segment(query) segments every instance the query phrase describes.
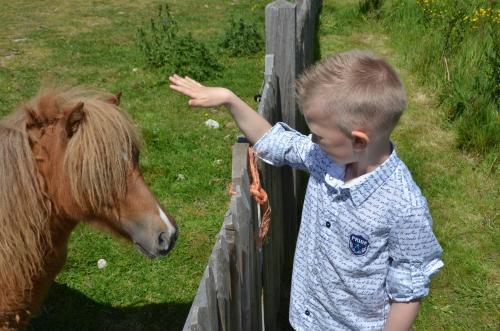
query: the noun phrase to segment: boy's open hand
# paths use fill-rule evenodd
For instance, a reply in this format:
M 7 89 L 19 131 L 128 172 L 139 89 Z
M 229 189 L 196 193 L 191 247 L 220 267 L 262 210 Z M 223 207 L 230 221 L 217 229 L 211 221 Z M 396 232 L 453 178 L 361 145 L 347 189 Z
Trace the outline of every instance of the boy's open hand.
M 216 107 L 228 104 L 232 94 L 232 92 L 226 88 L 216 87 L 207 87 L 188 77 L 183 78 L 175 74 L 169 77 L 171 83 L 169 87 L 173 90 L 183 94 L 190 98 L 188 104 L 193 107 Z

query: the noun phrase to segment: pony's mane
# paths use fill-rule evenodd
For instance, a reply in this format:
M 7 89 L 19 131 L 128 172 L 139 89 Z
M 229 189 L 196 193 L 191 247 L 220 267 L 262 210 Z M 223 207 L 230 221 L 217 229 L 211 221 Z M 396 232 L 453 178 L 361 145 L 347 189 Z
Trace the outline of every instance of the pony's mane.
M 50 232 L 48 218 L 50 214 L 50 204 L 44 197 L 37 175 L 34 158 L 31 151 L 26 133 L 7 122 L 0 122 L 0 253 L 0 296 L 3 300 L 10 301 L 15 300 L 13 289 L 31 289 L 31 277 L 42 269 L 42 257 L 50 247 Z
M 54 89 L 50 88 L 42 89 L 37 96 L 0 122 L 0 297 L 7 298 L 9 289 L 22 288 L 31 291 L 30 283 L 33 275 L 43 270 L 43 259 L 51 247 L 49 218 L 57 206 L 52 207 L 41 187 L 26 129 L 28 118 L 27 110 L 36 114 L 47 110 L 45 105 L 57 105 L 59 109 L 65 109 L 80 102 L 84 103 L 82 122 L 68 143 L 64 157 L 64 169 L 71 194 L 82 210 L 93 214 L 114 208 L 118 200 L 126 194 L 127 185 L 126 180 L 131 160 L 136 157 L 140 147 L 140 140 L 136 130 L 126 114 L 111 102 L 114 95 L 86 88 L 72 88 Z

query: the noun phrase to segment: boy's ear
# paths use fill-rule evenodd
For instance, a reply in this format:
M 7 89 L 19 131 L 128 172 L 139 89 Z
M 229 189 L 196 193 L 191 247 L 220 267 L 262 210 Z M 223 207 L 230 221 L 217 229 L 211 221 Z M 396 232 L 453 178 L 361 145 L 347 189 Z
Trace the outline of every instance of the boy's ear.
M 370 140 L 369 136 L 364 131 L 358 130 L 353 130 L 351 133 L 353 144 L 354 149 L 357 151 L 361 151 L 367 148 L 368 143 L 369 145 Z

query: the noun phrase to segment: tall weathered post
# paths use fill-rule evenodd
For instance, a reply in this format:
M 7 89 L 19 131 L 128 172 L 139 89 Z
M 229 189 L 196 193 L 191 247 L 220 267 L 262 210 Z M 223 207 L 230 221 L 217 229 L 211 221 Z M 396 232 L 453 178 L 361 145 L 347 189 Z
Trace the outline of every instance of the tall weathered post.
M 260 219 L 256 210 L 256 203 L 251 199 L 246 150 L 249 144 L 238 142 L 233 149 L 232 190 L 231 204 L 211 255 L 183 330 L 188 331 L 210 330 L 235 331 L 285 330 L 289 329 L 288 314 L 292 264 L 303 196 L 304 178 L 287 167 L 279 168 L 261 165 L 262 183 L 269 194 L 272 218 L 267 238 L 261 252 L 255 240 Z M 283 121 L 303 132 L 306 126 L 296 104 L 294 82 L 300 72 L 315 59 L 315 23 L 321 4 L 321 0 L 297 0 L 296 4 L 280 0 L 266 6 L 266 56 L 265 79 L 259 111 L 269 122 Z
M 264 184 L 272 194 L 271 206 L 273 215 L 278 217 L 273 217 L 271 230 L 272 235 L 264 249 L 264 300 L 265 304 L 264 315 L 266 327 L 270 329 L 281 329 L 287 324 L 292 263 L 296 239 L 298 231 L 297 202 L 294 185 L 294 178 L 292 168 L 284 167 L 280 169 L 270 169 L 266 165 Z M 296 66 L 296 21 L 295 4 L 282 0 L 278 0 L 266 6 L 266 54 L 274 54 L 273 76 L 276 104 L 274 118 L 270 118 L 272 124 L 277 120 L 286 122 L 294 128 L 299 121 L 296 109 L 294 85 Z M 273 296 L 266 296 L 266 286 L 272 288 Z M 270 261 L 271 255 L 276 261 Z
M 316 60 L 315 44 L 317 27 L 316 23 L 322 0 L 297 0 L 296 4 L 281 0 L 273 2 L 266 7 L 266 54 L 273 55 L 272 77 L 266 77 L 276 101 L 273 109 L 268 109 L 271 105 L 261 104 L 260 113 L 273 124 L 278 121 L 282 121 L 301 132 L 307 133 L 307 126 L 303 117 L 297 106 L 295 94 L 295 81 L 301 72 Z M 288 312 L 292 265 L 307 177 L 304 173 L 285 167 L 279 169 L 263 166 L 264 185 L 271 194 L 272 222 L 269 240 L 264 248 L 264 314 L 266 327 L 270 329 L 285 329 L 288 324 Z M 269 75 L 270 59 L 266 58 L 266 71 Z

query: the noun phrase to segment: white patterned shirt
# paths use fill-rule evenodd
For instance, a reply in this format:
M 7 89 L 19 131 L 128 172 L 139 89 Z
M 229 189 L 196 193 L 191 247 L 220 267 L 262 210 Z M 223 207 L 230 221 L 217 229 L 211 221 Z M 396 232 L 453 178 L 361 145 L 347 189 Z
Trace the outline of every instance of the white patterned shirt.
M 334 163 L 323 150 L 308 137 L 294 130 L 284 123 L 278 123 L 253 146 L 259 157 L 267 163 L 277 166 L 287 165 L 304 170 L 310 173 L 303 209 L 293 268 L 290 309 L 290 323 L 297 330 L 317 331 L 336 330 L 382 330 L 390 308 L 390 300 L 405 302 L 428 295 L 430 278 L 444 265 L 440 258 L 442 250 L 432 231 L 432 221 L 426 201 L 407 168 L 393 150 L 389 158 L 374 170 L 344 184 L 345 166 Z

